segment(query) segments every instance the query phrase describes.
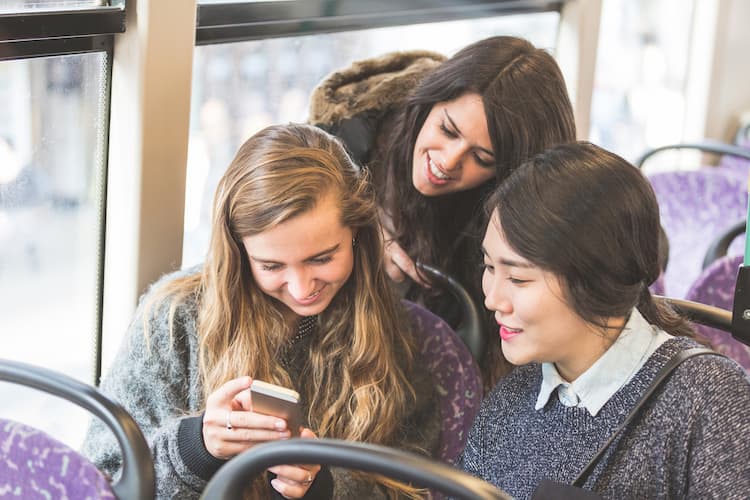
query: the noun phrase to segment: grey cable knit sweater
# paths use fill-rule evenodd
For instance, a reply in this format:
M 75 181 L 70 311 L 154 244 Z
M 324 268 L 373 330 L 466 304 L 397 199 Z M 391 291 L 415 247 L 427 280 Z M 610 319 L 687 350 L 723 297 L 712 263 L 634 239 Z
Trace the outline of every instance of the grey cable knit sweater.
M 186 300 L 177 308 L 172 337 L 169 332 L 167 303 L 158 304 L 151 313 L 148 345 L 143 334 L 143 306 L 150 292 L 142 300 L 109 372 L 102 382 L 101 389 L 125 408 L 136 420 L 150 445 L 155 465 L 158 498 L 197 499 L 210 478 L 224 462 L 210 455 L 203 444 L 201 416 L 205 406 L 202 386 L 198 372 L 197 304 L 194 298 Z M 418 366 L 410 378 L 418 395 L 423 395 L 402 428 L 402 446 L 417 446 L 431 453 L 437 448 L 440 431 L 440 415 L 429 375 Z M 323 468 L 305 498 L 385 498 L 381 491 L 375 489 L 372 483 L 354 478 L 347 470 Z M 82 450 L 95 464 L 115 478 L 120 472 L 122 456 L 113 434 L 95 418 L 88 431 Z M 290 352 L 291 360 L 303 355 L 315 335 L 311 335 L 294 344 Z M 163 277 L 152 289 L 178 275 L 185 275 L 184 271 Z M 300 383 L 293 369 L 289 374 Z M 298 363 L 290 362 L 292 368 Z
M 750 498 L 750 378 L 733 360 L 705 354 L 683 362 L 661 386 L 635 419 L 610 446 L 585 483 L 585 489 L 594 490 L 606 498 L 704 498 L 731 499 Z M 668 340 L 657 350 L 630 382 L 616 393 L 594 418 L 583 408 L 566 407 L 552 396 L 544 409 L 536 411 L 534 407 L 541 381 L 541 368 L 537 363 L 520 367 L 499 383 L 486 399 L 475 422 L 459 465 L 469 472 L 498 486 L 517 498 L 529 498 L 543 478 L 570 484 L 625 417 L 661 367 L 678 351 L 699 345 L 686 337 Z

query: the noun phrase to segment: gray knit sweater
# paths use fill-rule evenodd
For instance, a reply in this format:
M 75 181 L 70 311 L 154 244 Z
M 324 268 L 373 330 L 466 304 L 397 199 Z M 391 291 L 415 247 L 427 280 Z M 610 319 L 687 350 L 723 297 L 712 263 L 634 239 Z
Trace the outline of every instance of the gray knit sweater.
M 659 388 L 633 421 L 610 446 L 585 483 L 585 489 L 596 491 L 605 498 L 706 498 L 729 499 L 750 498 L 750 380 L 745 372 L 732 360 L 712 355 L 702 355 L 684 361 Z M 534 364 L 519 367 L 499 383 L 486 399 L 475 422 L 459 465 L 469 472 L 498 486 L 517 498 L 529 498 L 543 478 L 570 484 L 625 417 L 661 367 L 677 352 L 698 345 L 685 337 L 668 340 L 657 350 L 629 383 L 614 395 L 594 418 L 585 409 L 563 406 L 555 396 L 538 412 L 534 408 L 542 377 L 540 365 Z
M 142 300 L 109 372 L 102 381 L 101 389 L 125 408 L 134 418 L 146 437 L 153 455 L 157 484 L 157 498 L 197 499 L 211 476 L 224 462 L 211 456 L 205 448 L 201 432 L 201 416 L 205 406 L 202 386 L 198 372 L 197 304 L 194 298 L 186 300 L 177 308 L 172 338 L 169 331 L 167 303 L 158 304 L 151 314 L 148 346 L 143 335 L 143 306 L 150 292 Z M 429 375 L 422 368 L 416 368 L 410 379 L 421 398 L 401 430 L 400 441 L 404 446 L 416 446 L 431 452 L 437 448 L 440 431 L 440 416 Z M 332 483 L 334 498 L 385 498 L 369 481 L 356 479 L 345 469 L 324 469 L 305 498 L 329 497 Z M 82 451 L 103 470 L 116 478 L 121 467 L 121 454 L 113 434 L 95 418 L 87 432 Z M 300 359 L 315 334 L 293 344 L 291 359 Z M 163 277 L 153 288 L 185 271 Z M 328 482 L 328 488 L 319 488 L 321 482 Z M 293 381 L 300 375 L 290 371 Z

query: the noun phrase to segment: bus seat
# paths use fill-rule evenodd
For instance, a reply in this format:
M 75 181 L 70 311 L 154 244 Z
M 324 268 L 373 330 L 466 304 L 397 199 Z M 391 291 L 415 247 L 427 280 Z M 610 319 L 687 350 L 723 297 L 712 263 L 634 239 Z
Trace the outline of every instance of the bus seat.
M 0 497 L 5 495 L 28 499 L 37 498 L 67 498 L 116 499 L 115 495 L 110 484 L 105 475 L 81 454 L 44 432 L 15 421 L 0 418 Z
M 404 301 L 412 319 L 415 338 L 422 359 L 433 378 L 439 403 L 442 419 L 440 446 L 435 458 L 452 464 L 463 450 L 464 444 L 474 418 L 481 404 L 482 394 L 482 384 L 479 369 L 471 353 L 449 325 L 437 316 L 423 307 L 408 301 Z
M 736 281 L 739 268 L 743 262 L 743 255 L 731 255 L 721 257 L 712 263 L 700 274 L 687 293 L 686 299 L 692 301 L 732 311 Z M 714 345 L 715 349 L 736 361 L 747 370 L 750 371 L 750 348 L 732 337 L 727 332 L 696 323 L 695 328 L 702 335 L 709 339 Z
M 324 438 L 316 439 L 302 439 L 296 438 L 265 443 L 253 447 L 238 455 L 221 467 L 207 485 L 200 499 L 217 499 L 230 500 L 243 498 L 243 491 L 251 479 L 262 473 L 268 468 L 279 464 L 296 463 L 313 463 L 375 473 L 419 487 L 423 487 L 446 494 L 451 497 L 472 500 L 511 499 L 506 493 L 489 483 L 446 464 L 391 448 L 369 444 Z
M 737 238 L 741 235 L 745 235 L 747 222 L 745 218 L 728 227 L 711 242 L 703 261 L 702 268 L 705 269 L 718 259 L 726 255 L 744 254 L 745 238 Z
M 58 498 L 86 498 L 149 499 L 155 496 L 155 478 L 153 462 L 147 442 L 134 420 L 119 404 L 115 403 L 94 387 L 52 370 L 20 362 L 0 359 L 0 380 L 33 388 L 62 398 L 89 411 L 104 422 L 112 430 L 122 448 L 123 462 L 122 474 L 112 484 L 107 477 L 81 454 L 65 445 L 44 432 L 10 420 L 0 420 L 0 496 L 4 495 L 27 499 Z
M 460 283 L 441 269 L 422 263 L 417 263 L 419 270 L 432 280 L 446 287 L 460 305 L 461 309 L 461 320 L 455 331 L 469 349 L 475 360 L 479 361 L 482 357 L 487 340 L 487 335 L 484 325 L 484 309 L 483 304 L 477 303 Z
M 745 216 L 748 202 L 747 187 L 749 168 L 742 169 L 720 167 L 703 167 L 697 170 L 662 172 L 648 175 L 659 204 L 661 221 L 668 238 L 670 251 L 665 277 L 665 295 L 684 298 L 690 286 L 700 273 L 702 261 L 711 242 L 731 224 Z
M 733 145 L 750 151 L 750 120 L 738 127 L 733 139 Z M 726 155 L 721 158 L 720 165 L 732 168 L 742 169 L 748 167 L 748 159 L 743 158 L 732 155 Z

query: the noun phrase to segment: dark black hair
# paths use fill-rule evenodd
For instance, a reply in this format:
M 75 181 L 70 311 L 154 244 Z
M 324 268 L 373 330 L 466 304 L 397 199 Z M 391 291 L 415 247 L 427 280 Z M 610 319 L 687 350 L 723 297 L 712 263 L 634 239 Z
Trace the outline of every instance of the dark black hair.
M 567 302 L 580 317 L 593 324 L 605 327 L 607 318 L 626 317 L 635 306 L 647 320 L 673 335 L 696 337 L 690 325 L 669 307 L 654 301 L 648 287 L 660 276 L 661 267 L 659 207 L 651 185 L 639 170 L 617 155 L 586 142 L 555 146 L 534 157 L 514 171 L 493 194 L 487 205 L 488 213 L 496 212 L 503 236 L 514 251 L 538 267 L 554 274 L 560 279 Z
M 481 40 L 464 48 L 424 77 L 407 101 L 392 132 L 383 170 L 373 172 L 381 207 L 392 222 L 395 238 L 412 258 L 444 269 L 466 287 L 478 302 L 482 303 L 479 273 L 480 242 L 486 223 L 481 205 L 491 191 L 516 167 L 531 156 L 555 144 L 574 141 L 576 132 L 573 113 L 562 74 L 553 57 L 524 39 L 507 36 L 499 36 Z M 444 196 L 428 197 L 421 194 L 412 184 L 412 160 L 416 139 L 430 111 L 435 104 L 454 100 L 468 93 L 479 94 L 482 99 L 496 164 L 496 179 L 473 189 Z M 426 290 L 413 283 L 406 295 L 411 299 L 424 301 L 433 311 L 445 308 L 446 299 L 438 289 Z M 487 374 L 487 365 L 497 367 L 502 360 L 499 343 L 490 346 L 494 353 L 482 362 L 486 382 L 491 385 L 500 374 Z

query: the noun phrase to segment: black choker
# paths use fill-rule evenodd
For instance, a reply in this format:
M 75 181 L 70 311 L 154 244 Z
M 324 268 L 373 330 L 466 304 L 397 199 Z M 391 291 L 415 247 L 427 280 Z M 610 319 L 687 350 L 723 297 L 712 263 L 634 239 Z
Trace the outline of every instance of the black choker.
M 297 334 L 291 339 L 290 343 L 294 344 L 308 336 L 315 331 L 317 323 L 317 316 L 308 316 L 306 317 L 301 317 L 298 324 Z

